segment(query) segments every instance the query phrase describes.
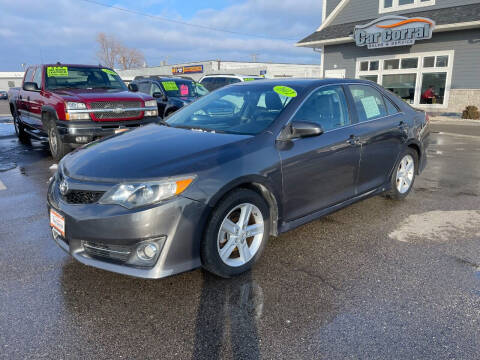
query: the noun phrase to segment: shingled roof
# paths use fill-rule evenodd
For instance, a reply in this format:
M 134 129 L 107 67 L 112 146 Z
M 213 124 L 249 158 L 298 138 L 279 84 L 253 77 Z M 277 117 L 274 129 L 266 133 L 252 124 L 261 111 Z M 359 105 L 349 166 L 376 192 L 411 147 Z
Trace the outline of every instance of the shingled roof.
M 471 4 L 473 5 L 455 6 L 446 8 L 410 13 L 404 13 L 401 15 L 409 16 L 430 18 L 435 20 L 437 26 L 442 25 L 471 22 L 480 20 L 480 4 Z M 298 42 L 296 46 L 301 46 L 310 42 L 330 40 L 344 38 L 351 36 L 356 25 L 367 24 L 375 19 L 369 19 L 356 22 L 328 26 L 321 31 L 317 31 L 306 37 Z

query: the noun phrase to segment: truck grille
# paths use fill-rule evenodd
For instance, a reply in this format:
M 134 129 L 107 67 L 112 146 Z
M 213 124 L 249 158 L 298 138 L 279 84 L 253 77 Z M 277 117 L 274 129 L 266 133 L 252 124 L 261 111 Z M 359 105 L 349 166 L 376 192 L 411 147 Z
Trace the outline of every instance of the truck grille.
M 82 244 L 85 251 L 89 256 L 109 260 L 116 262 L 124 262 L 128 260 L 132 251 L 130 247 L 123 246 L 117 245 L 109 245 L 90 242 L 82 241 Z
M 90 204 L 97 203 L 105 192 L 95 191 L 72 190 L 70 190 L 67 194 L 62 197 L 67 203 L 74 204 Z
M 139 101 L 118 101 L 112 102 L 106 101 L 104 102 L 94 102 L 90 103 L 90 108 L 94 110 L 113 109 L 121 109 L 138 108 L 142 107 L 142 103 Z M 134 110 L 125 110 L 127 111 L 115 112 L 116 111 L 98 113 L 94 113 L 95 118 L 99 120 L 112 119 L 118 119 L 137 118 L 141 116 L 142 111 Z

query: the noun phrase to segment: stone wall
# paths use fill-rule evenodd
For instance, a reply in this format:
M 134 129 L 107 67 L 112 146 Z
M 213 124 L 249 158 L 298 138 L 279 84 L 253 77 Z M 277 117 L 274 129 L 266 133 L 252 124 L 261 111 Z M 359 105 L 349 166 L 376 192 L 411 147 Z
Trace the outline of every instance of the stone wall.
M 451 113 L 461 113 L 467 106 L 472 105 L 476 106 L 480 108 L 480 89 L 451 89 L 450 92 L 449 104 L 448 109 L 443 110 L 442 112 Z

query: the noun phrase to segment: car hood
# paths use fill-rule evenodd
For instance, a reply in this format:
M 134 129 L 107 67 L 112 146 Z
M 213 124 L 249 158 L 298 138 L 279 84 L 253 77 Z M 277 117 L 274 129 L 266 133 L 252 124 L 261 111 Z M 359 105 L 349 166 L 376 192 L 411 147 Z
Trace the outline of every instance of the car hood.
M 146 126 L 117 135 L 113 137 L 94 142 L 78 149 L 64 158 L 61 165 L 63 170 L 67 176 L 81 180 L 95 180 L 112 182 L 129 181 L 144 179 L 153 179 L 178 175 L 194 173 L 204 167 L 214 166 L 228 158 L 230 160 L 247 148 L 240 144 L 249 140 L 253 136 L 245 135 L 221 134 L 169 127 L 156 124 Z
M 144 95 L 140 93 L 134 93 L 126 90 L 112 89 L 65 89 L 63 90 L 55 90 L 54 93 L 60 96 L 66 100 L 75 101 L 87 102 L 96 101 L 120 101 L 137 100 L 141 99 L 144 100 L 148 100 L 152 98 Z

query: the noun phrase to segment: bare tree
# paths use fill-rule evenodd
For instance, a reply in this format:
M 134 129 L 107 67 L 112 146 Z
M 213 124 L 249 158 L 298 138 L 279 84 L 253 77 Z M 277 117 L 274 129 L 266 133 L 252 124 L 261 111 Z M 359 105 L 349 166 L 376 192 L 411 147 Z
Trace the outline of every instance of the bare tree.
M 145 58 L 142 52 L 136 49 L 127 47 L 114 37 L 111 35 L 107 35 L 104 33 L 98 33 L 96 40 L 99 45 L 99 49 L 97 53 L 97 56 L 101 63 L 109 67 L 113 68 L 117 65 L 124 69 L 124 70 L 142 66 L 145 62 Z
M 118 54 L 118 49 L 119 45 L 113 36 L 106 35 L 105 33 L 98 33 L 96 40 L 99 45 L 99 49 L 97 53 L 97 56 L 101 63 L 111 68 L 114 68 L 117 60 Z

